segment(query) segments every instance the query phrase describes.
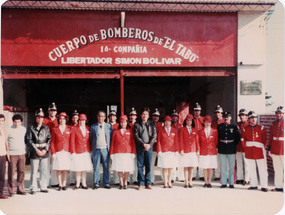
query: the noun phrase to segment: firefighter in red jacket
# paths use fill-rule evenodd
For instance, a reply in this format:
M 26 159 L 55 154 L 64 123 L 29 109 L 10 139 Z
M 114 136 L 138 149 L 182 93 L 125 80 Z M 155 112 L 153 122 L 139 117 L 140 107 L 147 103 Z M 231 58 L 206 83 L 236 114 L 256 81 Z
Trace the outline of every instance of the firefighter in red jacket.
M 197 131 L 194 127 L 193 119 L 193 115 L 189 114 L 188 114 L 184 122 L 184 126 L 180 129 L 179 136 L 179 149 L 180 155 L 179 166 L 184 169 L 185 184 L 184 187 L 187 188 L 187 187 L 192 188 L 192 182 L 193 168 L 196 168 L 198 165 L 199 140 Z
M 204 117 L 201 116 L 201 105 L 198 103 L 196 103 L 193 109 L 193 113 L 194 119 L 195 127 L 198 132 L 204 128 Z M 199 168 L 194 168 L 193 174 L 194 180 L 196 177 L 197 174 L 198 176 L 198 178 L 202 181 L 204 181 L 203 169 L 201 169 L 198 167 Z
M 283 192 L 284 169 L 284 117 L 284 110 L 283 106 L 279 106 L 276 111 L 276 121 L 273 122 L 270 128 L 269 144 L 268 148 L 273 161 L 274 173 L 274 178 L 275 190 L 281 192 Z
M 134 162 L 134 158 L 136 153 L 136 147 L 133 135 L 133 132 L 131 128 L 128 124 L 128 119 L 126 115 L 122 115 L 120 118 L 120 125 L 118 129 L 113 132 L 112 139 L 110 149 L 110 155 L 112 162 L 112 170 L 118 172 L 120 186 L 119 189 L 127 189 L 127 182 L 129 174 L 129 172 L 133 172 L 135 164 Z
M 52 132 L 51 147 L 50 145 L 51 152 L 53 159 L 53 170 L 56 170 L 57 177 L 59 185 L 58 191 L 62 190 L 66 190 L 66 184 L 67 174 L 70 169 L 70 153 L 69 146 L 71 129 L 70 127 L 66 125 L 68 115 L 64 112 L 62 112 L 59 116 L 59 126 L 55 128 L 53 128 Z
M 74 171 L 76 175 L 76 181 L 75 190 L 80 188 L 80 183 L 82 183 L 82 189 L 88 189 L 86 182 L 87 171 L 89 171 L 93 170 L 93 165 L 92 165 L 90 152 L 91 150 L 89 142 L 89 133 L 90 129 L 87 125 L 86 127 L 87 116 L 84 114 L 80 114 L 79 117 L 79 126 L 74 127 L 72 130 L 70 140 L 71 165 L 71 171 Z
M 175 169 L 178 165 L 178 161 L 177 157 L 179 148 L 178 143 L 178 136 L 177 129 L 171 127 L 171 117 L 166 115 L 165 120 L 165 124 L 164 128 L 159 131 L 157 141 L 158 164 L 158 167 L 161 167 L 163 171 L 164 184 L 164 188 L 168 187 L 172 189 L 172 183 L 171 179 L 172 175 L 172 169 Z
M 212 128 L 217 129 L 217 126 L 220 124 L 224 123 L 225 121 L 223 117 L 223 108 L 219 105 L 217 105 L 215 109 L 214 114 L 216 118 L 216 119 L 212 121 L 211 126 Z M 214 180 L 215 181 L 219 181 L 220 179 L 220 163 L 219 154 L 216 156 L 218 157 L 217 162 L 218 162 L 217 164 L 217 168 L 215 169 Z
M 259 177 L 260 179 L 261 191 L 267 192 L 268 190 L 267 185 L 268 187 L 268 175 L 267 168 L 266 153 L 265 149 L 266 145 L 266 130 L 264 127 L 257 124 L 257 114 L 253 111 L 248 112 L 249 118 L 249 125 L 244 128 L 242 133 L 244 148 L 245 146 L 245 158 L 248 159 L 249 170 L 250 178 L 250 185 L 249 190 L 254 190 L 258 188 L 258 183 L 256 167 L 258 168 Z
M 243 145 L 242 143 L 243 139 L 241 136 L 241 140 L 239 144 L 237 145 L 236 162 L 237 167 L 236 168 L 236 184 L 250 185 L 249 184 L 250 179 L 249 177 L 249 173 L 247 160 L 245 157 L 245 150 Z M 240 121 L 237 124 L 242 136 L 243 128 L 244 128 L 249 125 L 248 118 L 248 112 L 244 109 L 240 109 L 239 114 Z
M 117 114 L 116 111 L 112 110 L 111 110 L 108 117 L 109 118 L 109 122 L 111 125 L 113 130 L 114 130 L 118 129 L 119 125 L 120 124 L 116 122 L 117 118 Z
M 155 179 L 154 171 L 156 158 L 157 158 L 157 153 L 156 149 L 157 145 L 157 142 L 155 142 L 153 146 L 153 151 L 151 167 L 151 180 L 152 184 L 154 183 Z M 157 107 L 154 112 L 152 114 L 152 119 L 155 124 L 157 133 L 159 132 L 159 130 L 163 128 L 163 123 L 159 121 L 160 113 Z
M 56 116 L 57 114 L 57 108 L 54 102 L 48 107 L 48 115 L 50 115 L 46 118 L 44 118 L 43 124 L 48 126 L 50 130 L 51 134 L 53 128 L 58 127 L 58 120 Z M 50 179 L 50 183 L 51 187 L 58 187 L 58 183 L 57 179 L 56 172 L 55 170 L 52 170 L 53 162 L 53 158 L 51 157 L 50 161 L 49 165 L 50 164 L 49 168 L 50 170 L 50 176 L 49 174 Z

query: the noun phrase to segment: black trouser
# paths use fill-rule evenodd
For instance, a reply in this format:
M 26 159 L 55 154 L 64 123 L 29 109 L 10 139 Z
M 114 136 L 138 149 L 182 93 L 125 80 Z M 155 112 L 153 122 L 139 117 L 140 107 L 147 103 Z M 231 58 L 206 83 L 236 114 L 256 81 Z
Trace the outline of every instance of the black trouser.
M 3 193 L 5 182 L 6 165 L 6 155 L 2 156 L 0 156 L 0 196 L 4 194 Z

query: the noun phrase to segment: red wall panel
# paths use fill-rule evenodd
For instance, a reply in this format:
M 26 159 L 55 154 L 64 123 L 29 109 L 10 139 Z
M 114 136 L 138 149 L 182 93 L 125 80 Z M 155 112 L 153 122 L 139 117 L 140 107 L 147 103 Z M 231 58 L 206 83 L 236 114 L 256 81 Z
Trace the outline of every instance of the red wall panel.
M 126 19 L 125 23 L 126 31 L 134 33 L 125 38 L 121 35 L 116 38 L 108 38 L 104 40 L 102 31 L 120 30 L 120 12 L 96 11 L 37 10 L 36 10 L 16 10 L 4 9 L 2 13 L 2 38 L 1 42 L 2 54 L 1 62 L 2 66 L 44 66 L 51 67 L 55 66 L 118 67 L 236 67 L 237 13 L 174 13 L 152 12 L 126 12 Z M 98 36 L 98 41 L 91 42 L 90 37 L 94 34 Z M 81 36 L 83 43 L 78 42 Z M 161 40 L 160 45 L 155 42 Z M 133 38 L 136 34 L 138 38 Z

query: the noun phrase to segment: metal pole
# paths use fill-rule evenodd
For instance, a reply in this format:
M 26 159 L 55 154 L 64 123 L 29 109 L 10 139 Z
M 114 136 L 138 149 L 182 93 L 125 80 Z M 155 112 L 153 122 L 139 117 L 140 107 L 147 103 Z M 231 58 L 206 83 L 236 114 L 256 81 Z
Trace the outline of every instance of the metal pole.
M 124 115 L 124 83 L 123 70 L 120 70 L 120 97 L 121 111 L 121 115 Z

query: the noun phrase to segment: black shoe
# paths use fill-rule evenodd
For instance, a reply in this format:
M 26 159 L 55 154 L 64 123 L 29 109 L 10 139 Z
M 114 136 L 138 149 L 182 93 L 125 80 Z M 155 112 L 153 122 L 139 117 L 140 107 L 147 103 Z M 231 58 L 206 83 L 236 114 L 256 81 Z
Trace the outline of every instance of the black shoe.
M 88 186 L 82 186 L 82 190 L 83 189 L 87 190 L 88 188 Z
M 174 180 L 171 180 L 171 183 L 174 183 Z
M 261 191 L 266 192 L 268 192 L 268 189 L 266 188 L 261 188 Z
M 238 180 L 237 179 L 236 184 L 243 184 L 244 181 L 242 180 Z
M 226 185 L 221 185 L 220 188 L 226 188 L 228 186 Z
M 243 181 L 243 185 L 249 185 L 251 183 L 248 181 Z
M 209 186 L 205 183 L 203 186 L 205 188 Z
M 229 188 L 234 188 L 234 185 L 229 185 Z
M 126 191 L 127 187 L 126 184 L 125 186 L 124 184 L 123 189 L 125 189 Z
M 214 178 L 214 181 L 219 181 L 221 179 L 219 178 Z
M 210 184 L 207 185 L 208 188 L 212 188 L 212 185 Z
M 119 188 L 120 190 L 124 188 L 123 187 L 122 185 L 119 185 Z
M 99 189 L 99 186 L 98 185 L 94 185 L 93 188 L 94 189 Z
M 130 185 L 130 183 L 131 182 L 127 181 L 127 185 Z
M 110 189 L 112 188 L 108 185 L 103 187 L 106 189 Z
M 138 181 L 136 181 L 132 183 L 135 185 L 138 185 Z
M 57 189 L 57 191 L 59 191 L 63 188 L 59 186 Z
M 59 187 L 59 184 L 55 185 L 51 185 L 50 187 L 55 188 Z
M 248 190 L 257 190 L 259 188 L 257 187 L 249 187 Z
M 61 188 L 63 189 L 61 190 L 65 190 L 64 191 L 68 188 L 65 186 Z
M 17 191 L 17 194 L 22 195 L 26 195 L 26 192 Z
M 48 193 L 48 190 L 40 190 L 40 192 L 47 193 Z
M 74 189 L 74 190 L 78 190 L 80 187 L 75 186 Z
M 283 188 L 275 188 L 275 191 L 279 192 L 283 192 Z
M 193 176 L 192 181 L 195 181 L 197 179 L 194 177 Z
M 70 186 L 75 186 L 77 184 L 73 183 L 70 183 Z
M 184 185 L 184 188 L 188 188 L 188 185 Z
M 32 194 L 32 195 L 36 194 L 36 192 L 32 190 L 31 189 L 30 194 Z
M 116 186 L 117 186 L 121 185 L 118 183 L 113 184 Z
M 193 186 L 189 184 L 188 187 L 190 188 L 194 187 Z
M 152 185 L 155 183 L 151 182 L 151 186 Z
M 200 177 L 199 179 L 200 181 L 204 181 L 204 177 Z

